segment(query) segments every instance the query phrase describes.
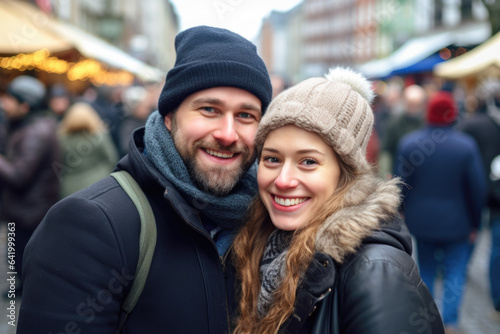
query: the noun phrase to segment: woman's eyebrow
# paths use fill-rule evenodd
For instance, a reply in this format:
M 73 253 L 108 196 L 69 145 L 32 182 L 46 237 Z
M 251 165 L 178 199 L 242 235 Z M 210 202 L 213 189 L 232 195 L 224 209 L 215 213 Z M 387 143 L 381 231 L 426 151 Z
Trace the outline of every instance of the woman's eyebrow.
M 296 153 L 301 154 L 309 154 L 313 153 L 322 155 L 326 155 L 324 153 L 318 150 L 314 149 L 304 149 L 296 151 Z M 274 153 L 279 153 L 279 150 L 269 147 L 265 147 L 264 146 L 263 151 L 268 151 Z

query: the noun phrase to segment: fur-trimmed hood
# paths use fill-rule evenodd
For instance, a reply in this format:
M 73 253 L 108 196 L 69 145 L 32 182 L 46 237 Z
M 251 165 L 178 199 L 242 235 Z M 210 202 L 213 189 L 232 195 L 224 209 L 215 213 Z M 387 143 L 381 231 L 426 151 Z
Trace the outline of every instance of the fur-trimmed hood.
M 384 243 L 389 243 L 411 254 L 411 243 L 408 239 L 408 233 L 400 236 L 397 230 L 393 230 L 389 225 L 396 217 L 401 200 L 400 189 L 401 181 L 398 177 L 390 180 L 384 180 L 372 175 L 361 176 L 347 192 L 344 207 L 327 218 L 318 232 L 316 239 L 316 251 L 330 255 L 337 263 L 342 263 L 347 256 L 356 252 L 362 242 L 377 236 Z M 388 227 L 389 231 L 385 231 L 385 227 Z M 384 236 L 390 236 L 389 240 Z

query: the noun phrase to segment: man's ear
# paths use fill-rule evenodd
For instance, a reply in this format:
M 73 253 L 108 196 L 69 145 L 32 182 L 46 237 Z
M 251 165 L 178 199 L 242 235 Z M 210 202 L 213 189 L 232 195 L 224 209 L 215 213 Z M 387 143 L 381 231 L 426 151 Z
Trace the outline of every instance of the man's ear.
M 166 114 L 164 118 L 164 123 L 168 130 L 171 131 L 172 118 L 173 112 L 169 112 L 171 113 Z

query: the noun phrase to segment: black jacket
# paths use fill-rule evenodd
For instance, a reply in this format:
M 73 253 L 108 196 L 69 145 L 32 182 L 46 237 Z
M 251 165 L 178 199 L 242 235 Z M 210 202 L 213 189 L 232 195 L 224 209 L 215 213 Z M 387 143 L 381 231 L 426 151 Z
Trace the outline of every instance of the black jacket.
M 494 212 L 496 215 L 500 215 L 500 208 L 499 191 L 500 182 L 495 182 L 490 179 L 491 169 L 491 164 L 494 158 L 500 155 L 500 124 L 491 117 L 484 108 L 476 112 L 471 116 L 463 121 L 461 125 L 461 130 L 474 138 L 478 145 L 481 155 L 483 161 L 483 165 L 489 188 L 487 203 L 492 213 Z M 500 114 L 499 110 L 495 111 Z
M 309 333 L 314 329 L 316 333 L 328 334 L 338 333 L 353 334 L 412 333 L 444 334 L 443 324 L 434 300 L 419 274 L 417 266 L 411 257 L 412 248 L 410 234 L 402 219 L 395 215 L 399 202 L 395 181 L 377 181 L 368 177 L 359 181 L 349 192 L 346 207 L 328 218 L 318 233 L 316 243 L 318 251 L 297 291 L 296 309 L 294 314 L 282 328 L 282 334 Z M 338 331 L 328 325 L 322 317 L 323 324 L 318 323 L 318 316 L 328 303 L 336 306 L 327 308 L 327 319 L 338 318 Z M 329 302 L 337 294 L 338 304 Z
M 121 304 L 130 287 L 137 264 L 140 223 L 138 214 L 132 202 L 113 178 L 108 177 L 93 185 L 62 200 L 51 209 L 33 236 L 26 249 L 23 300 L 19 317 L 18 334 L 55 333 L 68 331 L 97 334 L 114 333 L 118 320 Z M 219 256 L 215 244 L 202 226 L 197 210 L 191 204 L 184 201 L 174 187 L 160 187 L 160 175 L 148 160 L 141 154 L 144 129 L 139 129 L 134 134 L 129 154 L 119 162 L 118 169 L 125 169 L 138 181 L 150 202 L 156 219 L 158 238 L 153 260 L 146 285 L 136 307 L 129 317 L 125 327 L 125 333 L 228 333 L 230 317 L 234 306 L 234 268 Z

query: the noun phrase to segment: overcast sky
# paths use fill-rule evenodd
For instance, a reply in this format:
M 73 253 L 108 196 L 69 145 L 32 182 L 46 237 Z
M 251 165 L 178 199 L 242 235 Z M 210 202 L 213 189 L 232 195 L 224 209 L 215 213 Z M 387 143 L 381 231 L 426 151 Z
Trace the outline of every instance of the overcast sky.
M 200 25 L 206 25 L 226 28 L 235 32 L 245 37 L 250 40 L 254 40 L 257 36 L 263 18 L 269 15 L 272 10 L 282 11 L 286 11 L 294 7 L 303 0 L 216 0 L 171 0 L 180 19 L 180 30 L 184 30 L 190 27 Z

